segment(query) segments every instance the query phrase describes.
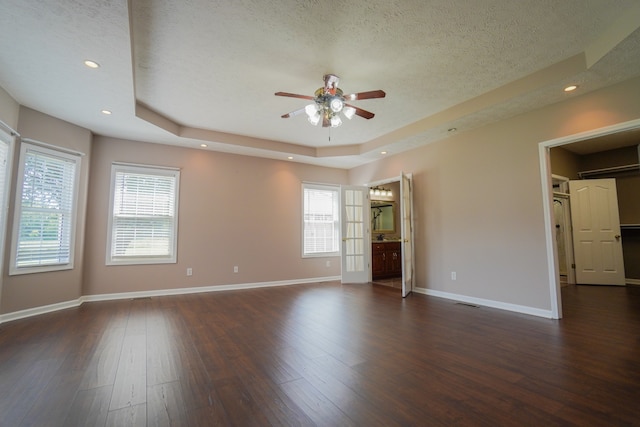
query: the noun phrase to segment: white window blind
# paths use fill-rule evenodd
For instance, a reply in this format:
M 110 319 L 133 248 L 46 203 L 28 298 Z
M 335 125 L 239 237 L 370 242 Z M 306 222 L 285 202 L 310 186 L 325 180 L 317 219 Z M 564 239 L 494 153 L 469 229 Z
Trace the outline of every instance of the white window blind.
M 303 257 L 312 256 L 320 256 L 335 255 L 339 253 L 340 247 L 339 241 L 340 235 L 340 226 L 339 187 L 333 186 L 303 183 Z
M 112 179 L 110 227 L 110 234 L 107 264 L 123 264 L 176 263 L 177 224 L 177 209 L 179 174 L 178 170 L 139 166 L 119 165 L 115 164 L 112 168 Z
M 73 268 L 74 230 L 75 212 L 80 156 L 57 151 L 22 142 L 21 156 L 16 203 L 16 227 L 14 227 L 14 243 L 12 250 L 11 274 L 67 269 Z

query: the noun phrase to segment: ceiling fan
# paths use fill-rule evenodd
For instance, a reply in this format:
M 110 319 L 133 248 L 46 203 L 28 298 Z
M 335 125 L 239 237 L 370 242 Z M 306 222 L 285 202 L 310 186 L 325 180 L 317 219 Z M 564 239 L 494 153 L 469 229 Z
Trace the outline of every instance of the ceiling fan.
M 313 96 L 301 95 L 284 92 L 276 92 L 275 96 L 283 96 L 310 100 L 314 102 L 302 108 L 280 116 L 283 118 L 287 118 L 295 116 L 304 112 L 307 114 L 308 121 L 313 125 L 317 125 L 322 121 L 322 127 L 338 127 L 343 123 L 339 113 L 342 113 L 346 118 L 350 119 L 355 115 L 368 119 L 374 118 L 374 114 L 345 102 L 349 101 L 378 98 L 384 98 L 387 94 L 381 90 L 377 90 L 344 95 L 342 89 L 338 88 L 339 77 L 332 74 L 327 74 L 323 76 L 324 86 L 316 90 Z

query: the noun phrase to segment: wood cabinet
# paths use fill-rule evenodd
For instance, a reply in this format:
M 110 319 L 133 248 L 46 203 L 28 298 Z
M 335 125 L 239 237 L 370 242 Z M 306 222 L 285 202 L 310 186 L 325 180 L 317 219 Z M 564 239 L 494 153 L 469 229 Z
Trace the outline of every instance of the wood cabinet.
M 387 278 L 398 277 L 402 276 L 402 271 L 401 242 L 374 242 L 372 245 L 372 280 Z

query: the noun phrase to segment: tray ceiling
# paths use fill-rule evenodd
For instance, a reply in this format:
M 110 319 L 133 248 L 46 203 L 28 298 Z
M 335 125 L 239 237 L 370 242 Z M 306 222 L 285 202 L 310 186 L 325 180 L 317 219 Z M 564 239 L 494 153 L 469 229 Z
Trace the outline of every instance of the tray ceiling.
M 42 2 L 34 0 L 0 0 L 3 12 L 0 19 L 5 37 L 0 38 L 0 85 L 21 104 L 84 127 L 99 135 L 199 148 L 204 142 L 212 150 L 298 161 L 320 165 L 349 168 L 379 158 L 383 150 L 392 154 L 448 137 L 451 127 L 464 131 L 640 75 L 640 4 L 635 0 L 608 2 L 596 0 L 461 1 L 443 0 L 320 2 L 238 0 L 209 2 L 205 1 L 132 0 L 127 3 L 99 0 Z M 370 121 L 357 117 L 334 129 L 310 126 L 303 115 L 283 120 L 280 115 L 304 107 L 305 100 L 273 96 L 276 91 L 313 95 L 325 73 L 338 74 L 344 93 L 383 89 L 387 98 L 353 102 L 377 115 Z M 83 66 L 84 59 L 96 60 L 101 66 L 96 71 Z M 573 94 L 564 93 L 561 89 L 570 82 L 580 86 Z M 109 117 L 100 112 L 104 108 L 113 111 Z

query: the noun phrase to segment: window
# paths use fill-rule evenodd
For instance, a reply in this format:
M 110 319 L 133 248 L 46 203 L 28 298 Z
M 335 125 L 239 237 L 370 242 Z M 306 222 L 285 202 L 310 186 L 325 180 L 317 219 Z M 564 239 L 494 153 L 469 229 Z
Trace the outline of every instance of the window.
M 80 155 L 56 150 L 24 142 L 21 147 L 17 189 L 10 274 L 18 274 L 69 269 L 73 269 L 73 262 L 75 234 L 75 215 L 80 164 Z
M 107 246 L 107 265 L 122 264 L 143 264 L 176 263 L 177 257 L 177 214 L 179 179 L 180 172 L 176 169 L 120 164 L 112 164 L 109 225 L 109 232 Z
M 339 187 L 326 185 L 303 183 L 303 257 L 339 255 L 340 249 L 340 218 Z

